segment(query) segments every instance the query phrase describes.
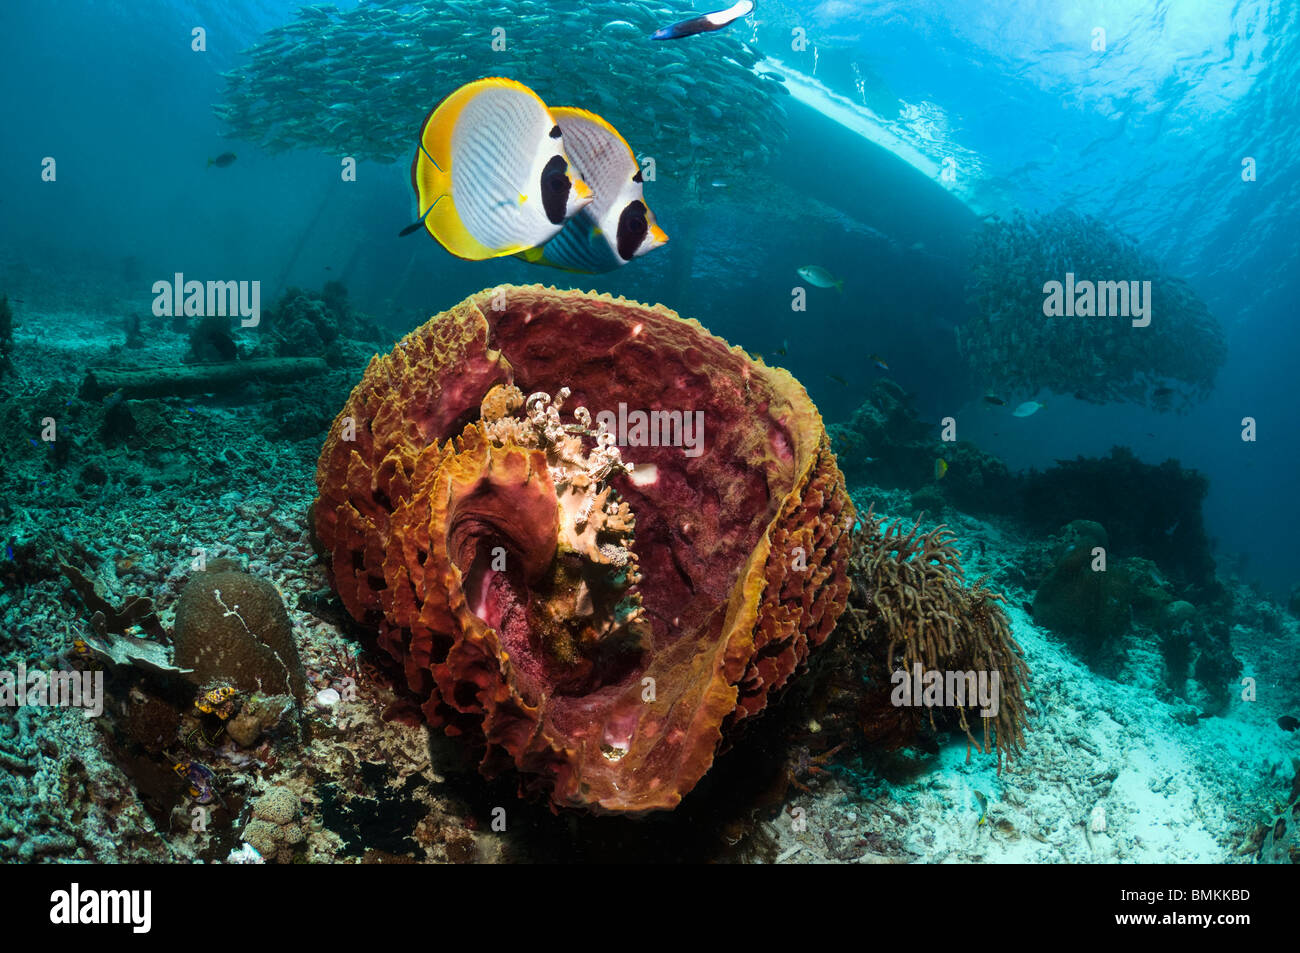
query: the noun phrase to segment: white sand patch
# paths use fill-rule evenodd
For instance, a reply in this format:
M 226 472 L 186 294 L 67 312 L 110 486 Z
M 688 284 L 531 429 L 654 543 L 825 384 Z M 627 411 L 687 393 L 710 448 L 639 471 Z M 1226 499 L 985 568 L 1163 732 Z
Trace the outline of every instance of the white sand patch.
M 860 765 L 843 765 L 836 781 L 791 802 L 806 811 L 807 830 L 795 831 L 787 814 L 770 826 L 788 863 L 855 861 L 1042 863 L 1250 863 L 1251 855 L 1237 852 L 1289 781 L 1294 738 L 1276 728 L 1272 711 L 1235 700 L 1223 715 L 1185 723 L 1185 702 L 1154 692 L 1162 671 L 1147 672 L 1139 685 L 1124 684 L 1093 671 L 1056 637 L 1035 625 L 1015 599 L 1005 608 L 1033 675 L 1028 700 L 1033 712 L 1023 754 L 998 776 L 994 758 L 973 751 L 967 765 L 965 740 L 953 734 L 934 756 L 902 752 Z M 996 527 L 967 517 L 957 517 L 969 570 L 988 571 L 971 540 L 977 535 L 986 541 L 988 554 L 1013 552 Z M 1125 668 L 1126 678 L 1138 661 L 1157 662 L 1159 653 L 1133 654 Z M 1234 639 L 1234 649 L 1251 670 L 1252 660 Z M 806 850 L 789 854 L 796 842 Z

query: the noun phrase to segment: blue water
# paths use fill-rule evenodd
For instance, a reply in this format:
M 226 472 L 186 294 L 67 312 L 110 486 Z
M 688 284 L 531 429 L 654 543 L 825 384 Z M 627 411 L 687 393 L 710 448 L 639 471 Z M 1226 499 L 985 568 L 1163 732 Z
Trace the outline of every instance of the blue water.
M 1300 8 L 1290 2 L 941 2 L 935 1 L 762 3 L 756 19 L 759 48 L 808 71 L 808 54 L 788 50 L 792 24 L 818 37 L 818 79 L 916 136 L 936 155 L 958 154 L 988 207 L 1046 212 L 1063 205 L 1128 233 L 1201 295 L 1226 329 L 1230 353 L 1212 395 L 1185 417 L 1052 398 L 1049 410 L 1009 428 L 1003 418 L 964 412 L 962 435 L 1019 469 L 1127 443 L 1146 462 L 1175 458 L 1211 478 L 1205 514 L 1222 563 L 1248 556 L 1246 575 L 1281 593 L 1300 578 L 1300 560 L 1289 538 L 1300 517 L 1294 485 L 1298 459 L 1293 304 L 1300 292 L 1300 238 L 1295 124 L 1300 86 Z M 210 107 L 224 95 L 220 73 L 241 64 L 241 52 L 297 9 L 293 2 L 8 2 L 0 8 L 1 127 L 0 256 L 64 276 L 70 286 L 102 284 L 148 308 L 150 281 L 176 273 L 257 277 L 270 289 L 345 279 L 357 304 L 399 332 L 475 290 L 504 281 L 559 280 L 513 261 L 477 265 L 454 260 L 432 245 L 396 238 L 413 205 L 406 166 L 363 163 L 358 183 L 340 189 L 337 158 L 307 148 L 272 157 L 250 144 L 225 140 Z M 881 239 L 846 232 L 832 221 L 801 233 L 764 225 L 763 202 L 740 177 L 703 207 L 689 203 L 672 177 L 655 185 L 651 201 L 669 234 L 694 234 L 619 272 L 578 283 L 666 304 L 746 348 L 767 353 L 788 341 L 786 363 L 808 386 L 828 420 L 847 418 L 861 395 L 835 388 L 827 373 L 857 381 L 873 373 L 863 355 L 880 352 L 930 420 L 963 410 L 978 393 L 952 346 L 952 328 L 963 318 L 961 241 L 977 219 L 929 182 L 805 107 L 790 104 L 791 141 L 777 152 L 771 170 L 791 189 L 837 207 L 880 231 Z M 852 278 L 860 291 L 834 306 L 825 297 L 798 319 L 785 306 L 796 267 L 811 262 Z M 1243 416 L 1258 419 L 1259 441 L 1245 444 L 1238 435 Z M 216 174 L 205 161 L 231 148 L 238 163 Z M 40 160 L 58 158 L 58 185 L 40 182 Z M 190 30 L 205 27 L 208 51 L 190 51 Z M 1259 181 L 1242 182 L 1241 161 L 1254 157 Z M 133 287 L 122 276 L 127 258 L 146 280 Z M 1106 29 L 1107 51 L 1089 49 L 1096 27 Z M 429 78 L 429 103 L 446 92 Z

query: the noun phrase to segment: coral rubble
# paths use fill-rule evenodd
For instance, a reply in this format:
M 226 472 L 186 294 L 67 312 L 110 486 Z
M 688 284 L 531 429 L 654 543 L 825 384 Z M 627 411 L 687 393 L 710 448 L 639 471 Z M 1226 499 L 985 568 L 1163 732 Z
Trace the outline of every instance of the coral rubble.
M 412 332 L 386 357 L 374 359 L 333 425 L 318 466 L 314 524 L 339 595 L 352 617 L 378 628 L 382 645 L 400 661 L 429 721 L 481 744 L 483 774 L 517 768 L 524 789 L 548 794 L 555 805 L 638 814 L 675 807 L 709 769 L 728 729 L 759 712 L 831 631 L 849 593 L 845 570 L 853 512 L 817 410 L 789 373 L 763 365 L 671 311 L 601 295 L 508 285 L 475 295 Z M 671 419 L 673 405 L 705 422 L 700 453 L 609 424 L 631 406 Z

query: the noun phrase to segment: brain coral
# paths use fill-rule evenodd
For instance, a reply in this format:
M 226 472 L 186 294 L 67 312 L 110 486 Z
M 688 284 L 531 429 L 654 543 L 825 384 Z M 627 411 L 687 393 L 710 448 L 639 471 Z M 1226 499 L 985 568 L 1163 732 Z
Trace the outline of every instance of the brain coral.
M 273 584 L 237 569 L 225 560 L 213 560 L 206 571 L 196 573 L 186 584 L 177 603 L 173 635 L 176 665 L 194 670 L 193 679 L 200 685 L 215 681 L 227 683 L 244 693 L 291 694 L 301 700 L 305 695 L 306 679 L 294 638 L 293 627 L 278 591 Z
M 846 564 L 854 515 L 820 418 L 803 388 L 786 371 L 767 367 L 667 309 L 582 292 L 507 286 L 476 294 L 412 332 L 388 356 L 374 358 L 336 421 L 319 460 L 313 521 L 339 595 L 352 616 L 379 629 L 380 643 L 399 660 L 431 723 L 479 742 L 484 775 L 515 767 L 526 792 L 546 792 L 554 805 L 633 814 L 673 808 L 709 769 L 728 729 L 762 709 L 833 627 L 847 599 Z M 702 430 L 670 432 L 673 410 Z M 637 412 L 661 412 L 654 437 Z

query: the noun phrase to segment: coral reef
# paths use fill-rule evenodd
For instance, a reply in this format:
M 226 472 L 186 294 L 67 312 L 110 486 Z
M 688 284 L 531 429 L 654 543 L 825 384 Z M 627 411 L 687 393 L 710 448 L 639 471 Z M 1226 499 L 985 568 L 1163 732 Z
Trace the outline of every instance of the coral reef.
M 259 339 L 253 354 L 257 357 L 324 357 L 331 366 L 338 366 L 346 362 L 341 340 L 379 341 L 382 336 L 378 328 L 369 318 L 350 307 L 346 288 L 341 282 L 331 281 L 319 292 L 304 291 L 296 287 L 288 288 L 275 305 L 264 312 L 259 329 Z
M 137 313 L 124 318 L 124 338 L 123 347 L 130 350 L 138 350 L 146 347 L 146 342 L 142 327 L 141 318 Z
M 908 395 L 894 381 L 879 379 L 847 423 L 833 423 L 827 427 L 840 467 L 851 484 L 866 483 L 886 489 L 903 488 L 927 491 L 914 505 L 915 511 L 926 510 L 937 515 L 948 502 L 973 513 L 1001 513 L 1015 509 L 1019 483 L 1002 461 L 967 441 L 940 441 L 936 427 L 919 419 Z M 935 484 L 935 460 L 941 458 L 949 464 L 943 480 Z
M 275 730 L 294 708 L 294 698 L 287 694 L 267 696 L 255 694 L 244 700 L 238 712 L 226 722 L 226 732 L 235 743 L 246 748 L 254 747 L 263 736 Z
M 173 637 L 176 664 L 194 671 L 193 680 L 200 684 L 214 680 L 231 685 L 245 693 L 290 694 L 301 700 L 305 692 L 305 674 L 299 658 L 291 623 L 275 585 L 215 560 L 206 571 L 195 573 L 182 591 L 176 606 Z
M 154 609 L 153 601 L 147 597 L 131 596 L 119 607 L 115 606 L 105 598 L 102 584 L 88 578 L 79 570 L 60 559 L 59 566 L 64 576 L 80 598 L 90 615 L 89 621 L 92 629 L 101 636 L 109 633 L 126 634 L 137 627 L 156 636 L 162 636 L 162 630 Z
M 1202 504 L 1208 489 L 1208 480 L 1197 471 L 1184 469 L 1176 460 L 1168 460 L 1158 466 L 1140 462 L 1128 448 L 1114 447 L 1107 457 L 1062 461 L 1047 471 L 1030 473 L 1024 478 L 1021 496 L 1023 517 L 1031 533 L 1047 534 L 1072 521 L 1080 519 L 1103 523 L 1109 531 L 1111 547 L 1126 556 L 1141 556 L 1154 561 L 1164 572 L 1176 575 L 1182 582 L 1214 592 L 1214 563 L 1202 516 Z
M 1231 629 L 1227 622 L 1207 612 L 1202 612 L 1185 602 L 1174 602 L 1165 615 L 1159 638 L 1160 647 L 1166 663 L 1166 678 L 1168 686 L 1177 694 L 1212 712 L 1221 711 L 1229 702 L 1232 689 L 1243 670 L 1242 662 L 1234 655 L 1231 644 Z M 1188 683 L 1194 676 L 1195 684 Z
M 1093 667 L 1118 671 L 1129 649 L 1154 642 L 1164 660 L 1164 682 L 1171 691 L 1205 709 L 1216 711 L 1224 706 L 1231 683 L 1243 669 L 1231 650 L 1231 629 L 1222 604 L 1208 603 L 1201 607 L 1177 596 L 1179 589 L 1163 576 L 1151 560 L 1141 557 L 1125 557 L 1112 550 L 1106 527 L 1092 520 L 1074 520 L 1065 526 L 1046 549 L 1046 566 L 1025 571 L 1025 578 L 1036 585 L 1031 610 L 1036 622 L 1072 639 L 1073 649 Z M 1029 547 L 1031 561 L 1038 562 L 1039 548 Z M 1133 640 L 1120 638 L 1133 631 Z M 1096 550 L 1105 551 L 1104 562 Z
M 958 344 L 972 371 L 1005 396 L 1020 395 L 1030 397 L 1045 389 L 1093 403 L 1120 401 L 1143 404 L 1161 411 L 1185 408 L 1208 394 L 1227 353 L 1223 331 L 1200 298 L 1185 283 L 1166 274 L 1130 240 L 1095 219 L 1060 210 L 1031 218 L 1018 212 L 1009 220 L 992 219 L 975 236 L 967 298 L 973 313 L 958 330 Z M 1127 283 L 1140 278 L 1150 280 L 1150 326 L 1134 327 L 1129 316 L 1045 316 L 1043 286 L 1050 281 L 1064 282 L 1069 272 L 1086 281 Z
M 999 762 L 1020 750 L 1027 716 L 1025 694 L 1029 673 L 1000 605 L 1003 597 L 983 587 L 983 580 L 967 586 L 953 533 L 942 525 L 922 534 L 919 521 L 907 530 L 900 519 L 888 525 L 869 508 L 855 534 L 849 572 L 854 587 L 841 626 L 845 646 L 860 663 L 859 676 L 871 683 L 858 709 L 870 741 L 891 745 L 906 743 L 919 728 L 925 711 L 934 728 L 936 708 L 900 707 L 890 702 L 891 680 L 899 671 L 910 677 L 918 663 L 924 671 L 998 673 L 999 692 L 996 716 L 980 717 L 974 702 L 954 707 L 955 721 L 972 745 L 984 752 L 997 750 Z M 971 733 L 968 711 L 982 720 L 983 744 Z
M 189 349 L 182 358 L 182 362 L 188 364 L 201 364 L 222 363 L 237 360 L 240 356 L 231 329 L 231 318 L 221 315 L 207 315 L 198 319 L 189 330 Z
M 508 286 L 475 295 L 408 335 L 389 356 L 374 359 L 340 414 L 320 455 L 313 519 L 337 591 L 351 616 L 378 629 L 382 645 L 399 660 L 429 722 L 482 745 L 481 771 L 489 777 L 515 767 L 524 790 L 548 794 L 554 805 L 639 814 L 675 807 L 709 769 L 727 731 L 759 712 L 830 632 L 847 598 L 846 564 L 853 511 L 820 419 L 802 387 L 785 371 L 764 366 L 673 312 L 602 295 Z M 616 412 L 643 408 L 668 425 L 667 397 L 705 421 L 700 453 L 689 453 L 679 439 L 643 439 L 608 428 Z
M 1300 761 L 1293 760 L 1292 766 L 1295 772 L 1289 794 L 1280 813 L 1266 826 L 1266 831 L 1256 855 L 1260 863 L 1300 863 Z
M 159 756 L 176 743 L 181 727 L 181 714 L 176 707 L 160 697 L 146 692 L 138 687 L 134 687 L 129 691 L 119 724 L 129 741 L 139 745 L 151 755 Z
M 1175 459 L 1157 465 L 1141 462 L 1128 447 L 1114 447 L 1106 457 L 1065 460 L 1046 470 L 1013 475 L 1002 461 L 966 441 L 939 441 L 932 426 L 919 419 L 905 392 L 891 381 L 881 380 L 847 422 L 827 426 L 839 464 L 850 483 L 911 491 L 913 514 L 924 510 L 936 515 L 950 505 L 968 513 L 1006 515 L 1022 522 L 1027 533 L 1044 538 L 1077 518 L 1093 521 L 1110 528 L 1113 548 L 1127 556 L 1148 558 L 1178 583 L 1198 588 L 1202 599 L 1217 597 L 1213 561 L 1201 511 L 1209 481 L 1199 472 L 1183 468 Z M 944 478 L 935 480 L 935 460 L 947 462 Z
M 13 331 L 12 310 L 7 296 L 0 296 L 0 374 L 13 369 L 12 355 L 13 351 Z

